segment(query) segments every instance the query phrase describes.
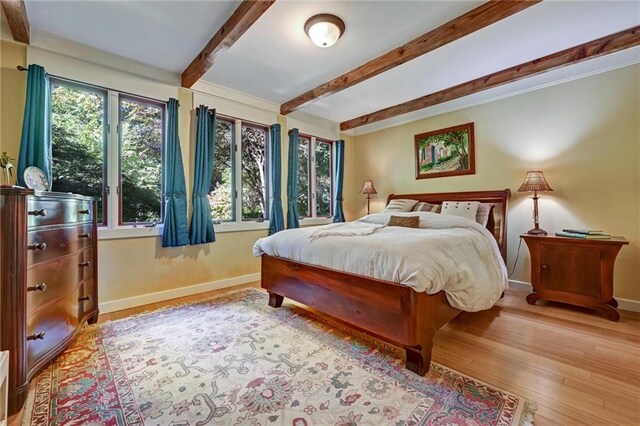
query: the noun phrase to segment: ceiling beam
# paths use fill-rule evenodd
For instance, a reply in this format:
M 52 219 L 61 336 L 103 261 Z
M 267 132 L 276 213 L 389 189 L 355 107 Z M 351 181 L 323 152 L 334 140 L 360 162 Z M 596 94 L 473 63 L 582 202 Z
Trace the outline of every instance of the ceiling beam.
M 30 28 L 24 1 L 22 0 L 1 0 L 2 6 L 10 28 L 10 30 L 14 40 L 22 43 L 29 44 L 30 42 Z
M 346 121 L 341 123 L 340 127 L 342 131 L 348 130 L 446 102 L 536 75 L 591 59 L 610 54 L 640 45 L 640 25 L 632 28 L 613 34 L 518 65 L 433 93 L 390 107 Z
M 221 57 L 262 15 L 276 0 L 245 0 L 238 7 L 181 75 L 181 83 L 183 87 L 189 88 L 197 81 L 211 68 L 215 61 Z
M 437 28 L 422 35 L 415 39 L 341 75 L 281 105 L 281 114 L 286 115 L 310 103 L 348 88 L 450 43 L 532 6 L 540 2 L 542 0 L 492 0 L 448 22 Z

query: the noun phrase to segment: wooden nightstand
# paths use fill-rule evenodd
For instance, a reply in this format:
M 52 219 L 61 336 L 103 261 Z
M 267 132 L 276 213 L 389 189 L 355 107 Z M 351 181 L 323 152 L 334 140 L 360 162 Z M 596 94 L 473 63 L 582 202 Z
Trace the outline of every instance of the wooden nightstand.
M 613 276 L 615 259 L 622 246 L 628 244 L 627 239 L 620 237 L 613 237 L 607 240 L 591 240 L 524 234 L 520 236 L 525 240 L 531 254 L 531 279 L 534 292 L 528 295 L 526 299 L 529 304 L 533 304 L 540 299 L 566 303 L 595 309 L 612 321 L 619 321 L 620 315 L 617 309 L 618 304 L 613 295 Z

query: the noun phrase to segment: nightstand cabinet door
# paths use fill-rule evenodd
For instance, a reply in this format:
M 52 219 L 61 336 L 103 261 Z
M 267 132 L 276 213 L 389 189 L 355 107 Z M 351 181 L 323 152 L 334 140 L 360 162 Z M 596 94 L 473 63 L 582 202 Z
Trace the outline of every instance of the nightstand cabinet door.
M 601 270 L 601 253 L 599 248 L 550 244 L 540 243 L 540 284 L 544 289 L 596 297 L 601 297 L 601 282 L 600 278 Z
M 613 295 L 613 276 L 615 259 L 622 246 L 627 245 L 628 241 L 620 236 L 602 240 L 578 239 L 524 234 L 520 236 L 525 240 L 529 249 L 531 261 L 531 281 L 534 291 L 527 296 L 527 303 L 534 304 L 540 300 L 545 300 L 566 303 L 594 309 L 611 320 L 616 321 L 621 317 L 616 309 L 618 304 Z

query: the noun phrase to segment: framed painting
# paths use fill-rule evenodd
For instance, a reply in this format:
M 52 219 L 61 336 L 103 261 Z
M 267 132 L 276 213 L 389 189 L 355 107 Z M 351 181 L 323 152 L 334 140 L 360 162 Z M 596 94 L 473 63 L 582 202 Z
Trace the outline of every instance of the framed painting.
M 475 174 L 474 127 L 473 122 L 415 135 L 416 179 L 421 179 L 471 174 Z

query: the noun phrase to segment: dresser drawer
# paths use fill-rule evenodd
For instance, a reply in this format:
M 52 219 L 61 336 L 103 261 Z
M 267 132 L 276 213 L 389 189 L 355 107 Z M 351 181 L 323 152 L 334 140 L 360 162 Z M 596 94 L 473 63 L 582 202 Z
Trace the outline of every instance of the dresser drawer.
M 27 276 L 27 315 L 32 314 L 35 310 L 49 302 L 54 301 L 73 291 L 78 287 L 80 280 L 81 269 L 78 265 L 82 260 L 82 253 L 60 259 L 38 264 L 28 269 Z
M 75 332 L 78 325 L 78 290 L 74 290 L 64 298 L 35 312 L 35 313 L 27 317 L 26 332 L 27 338 L 26 345 L 28 366 L 29 370 L 34 366 L 44 357 L 51 354 L 51 351 L 54 349 Z
M 41 226 L 71 224 L 83 222 L 91 222 L 93 219 L 93 209 L 91 201 L 71 200 L 65 200 L 65 201 L 41 199 L 37 197 L 30 197 L 27 204 L 28 216 L 28 228 Z
M 82 283 L 82 284 L 78 290 L 78 318 L 82 321 L 89 314 L 93 312 L 98 309 L 97 304 L 95 290 L 95 283 L 93 279 L 90 279 Z
M 92 232 L 94 226 L 90 223 L 75 226 L 43 230 L 31 230 L 27 236 L 27 264 L 30 266 L 52 259 L 71 254 L 81 249 L 91 247 L 93 235 Z

